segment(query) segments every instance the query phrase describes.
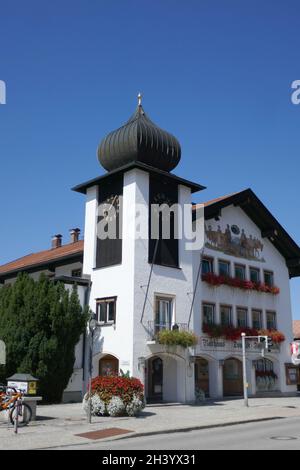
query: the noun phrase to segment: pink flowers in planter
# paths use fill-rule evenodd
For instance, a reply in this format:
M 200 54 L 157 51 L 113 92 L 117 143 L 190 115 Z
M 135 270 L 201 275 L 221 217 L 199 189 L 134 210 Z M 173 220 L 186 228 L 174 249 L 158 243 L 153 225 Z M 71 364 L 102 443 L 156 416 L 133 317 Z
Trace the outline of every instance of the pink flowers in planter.
M 217 275 L 213 273 L 206 273 L 202 275 L 202 280 L 207 283 L 213 286 L 217 287 L 222 285 L 226 285 L 231 287 L 238 288 L 245 290 L 249 290 L 267 293 L 270 293 L 277 296 L 280 292 L 279 288 L 275 286 L 270 286 L 263 283 L 259 283 L 253 282 L 249 280 L 244 280 L 227 276 Z

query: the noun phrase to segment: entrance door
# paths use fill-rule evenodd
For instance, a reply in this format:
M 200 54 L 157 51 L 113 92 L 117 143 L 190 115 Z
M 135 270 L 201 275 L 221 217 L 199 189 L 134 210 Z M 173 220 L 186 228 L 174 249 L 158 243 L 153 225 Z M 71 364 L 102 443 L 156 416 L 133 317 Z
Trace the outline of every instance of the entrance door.
M 209 395 L 209 364 L 207 360 L 203 358 L 197 358 L 195 365 L 195 386 L 199 389 L 204 391 L 206 397 L 210 396 Z
M 105 355 L 99 362 L 99 375 L 102 376 L 114 375 L 118 375 L 119 369 L 119 363 L 118 359 L 111 355 Z
M 223 396 L 241 396 L 243 393 L 243 386 L 242 367 L 242 363 L 238 360 L 233 358 L 229 358 L 224 362 L 223 371 Z
M 161 358 L 157 357 L 151 360 L 149 370 L 149 399 L 152 401 L 162 401 L 163 395 L 163 362 Z

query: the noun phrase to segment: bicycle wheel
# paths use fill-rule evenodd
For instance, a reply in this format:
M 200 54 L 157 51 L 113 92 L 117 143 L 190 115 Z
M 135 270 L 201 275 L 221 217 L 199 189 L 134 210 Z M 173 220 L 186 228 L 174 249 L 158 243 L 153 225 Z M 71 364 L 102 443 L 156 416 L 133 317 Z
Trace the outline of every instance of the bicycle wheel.
M 22 403 L 19 407 L 17 407 L 16 403 L 10 412 L 10 421 L 13 426 L 15 423 L 16 416 L 17 412 L 17 408 L 19 410 L 18 421 L 18 427 L 23 427 L 27 425 L 28 425 L 31 420 L 32 416 L 32 411 L 31 407 L 27 404 L 26 403 Z

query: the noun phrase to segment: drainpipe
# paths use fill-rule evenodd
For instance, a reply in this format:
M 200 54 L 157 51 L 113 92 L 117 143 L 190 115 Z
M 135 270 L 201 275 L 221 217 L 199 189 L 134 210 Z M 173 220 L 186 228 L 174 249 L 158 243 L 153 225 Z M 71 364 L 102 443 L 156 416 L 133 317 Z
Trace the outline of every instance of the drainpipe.
M 82 356 L 82 367 L 83 373 L 82 375 L 83 383 L 85 383 L 86 373 L 86 369 L 85 365 L 86 361 L 86 353 L 87 333 L 87 328 L 83 336 Z M 89 304 L 90 295 L 91 291 L 92 281 L 89 281 L 89 284 L 85 292 L 84 299 L 84 307 L 88 306 Z

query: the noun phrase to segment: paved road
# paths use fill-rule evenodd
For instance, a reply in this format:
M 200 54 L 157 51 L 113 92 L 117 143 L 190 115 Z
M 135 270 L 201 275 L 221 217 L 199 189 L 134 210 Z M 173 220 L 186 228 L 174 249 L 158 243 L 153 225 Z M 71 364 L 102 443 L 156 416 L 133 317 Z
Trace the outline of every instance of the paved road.
M 107 442 L 92 442 L 88 445 L 64 447 L 67 449 L 116 450 L 131 450 L 135 449 L 148 450 L 212 450 L 222 450 L 229 449 L 236 450 L 240 449 L 255 450 L 293 450 L 300 449 L 300 418 L 296 417 L 265 422 L 245 424 L 219 428 L 181 433 L 176 433 L 144 437 Z

